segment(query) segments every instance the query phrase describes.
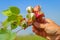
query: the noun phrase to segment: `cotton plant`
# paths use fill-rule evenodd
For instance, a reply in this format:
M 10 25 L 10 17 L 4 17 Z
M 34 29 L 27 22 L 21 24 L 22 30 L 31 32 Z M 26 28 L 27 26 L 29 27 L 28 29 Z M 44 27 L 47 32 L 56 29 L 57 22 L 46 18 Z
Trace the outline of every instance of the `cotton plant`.
M 2 11 L 2 14 L 7 17 L 1 24 L 0 27 L 0 39 L 3 40 L 14 40 L 16 37 L 16 32 L 12 32 L 12 30 L 13 30 L 17 28 L 17 27 L 21 25 L 21 21 L 23 18 L 23 17 L 20 13 L 20 9 L 18 7 L 12 6 L 7 9 Z M 7 29 L 10 25 L 11 29 L 11 30 Z M 1 25 L 2 25 L 2 26 L 1 27 Z
M 26 16 L 27 19 L 31 21 L 35 20 L 35 14 L 33 12 L 33 7 L 32 6 L 28 6 L 26 9 L 26 10 L 28 13 Z
M 1 40 L 14 40 L 16 38 L 16 33 L 19 32 L 20 30 L 17 31 L 17 32 L 12 32 L 12 30 L 16 29 L 19 26 L 21 27 L 21 30 L 23 30 L 24 29 L 25 30 L 29 26 L 27 22 L 30 20 L 31 22 L 36 19 L 34 13 L 33 13 L 33 8 L 30 6 L 26 8 L 27 11 L 29 13 L 26 15 L 26 18 L 23 18 L 23 16 L 20 14 L 20 9 L 17 7 L 16 6 L 11 6 L 11 7 L 9 7 L 8 9 L 2 11 L 2 14 L 7 17 L 7 18 L 2 22 L 2 27 L 0 28 L 0 38 Z M 11 29 L 9 30 L 9 29 L 7 29 L 9 26 Z M 28 19 L 26 20 L 26 19 Z M 28 20 L 28 21 L 27 20 Z M 6 36 L 7 35 L 7 36 Z

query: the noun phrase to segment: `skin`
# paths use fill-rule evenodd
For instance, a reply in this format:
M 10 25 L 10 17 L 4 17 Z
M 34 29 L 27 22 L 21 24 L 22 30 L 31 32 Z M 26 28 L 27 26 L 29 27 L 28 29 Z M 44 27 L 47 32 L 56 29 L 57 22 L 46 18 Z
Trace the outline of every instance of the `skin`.
M 33 24 L 34 24 L 32 28 L 32 30 L 36 35 L 41 36 L 47 39 L 48 40 L 60 40 L 60 29 L 59 25 L 58 25 L 53 21 L 49 19 L 45 19 L 45 22 L 43 23 L 39 23 L 35 21 Z M 39 31 L 37 28 L 37 27 L 40 29 Z M 42 29 L 43 29 L 43 30 L 42 31 Z
M 41 11 L 41 7 L 38 5 L 36 6 L 35 6 L 33 10 L 36 11 Z
M 47 39 L 48 40 L 60 40 L 60 29 L 59 25 L 58 25 L 53 21 L 50 19 L 42 18 L 45 16 L 42 16 L 38 19 L 38 21 L 41 21 L 39 22 L 38 23 L 36 19 L 35 21 L 32 21 L 28 20 L 28 25 L 31 25 L 32 22 L 33 28 L 32 26 L 32 30 L 36 35 L 41 36 Z M 34 14 L 36 12 L 40 14 L 41 10 L 40 6 L 38 5 L 39 6 L 35 6 L 34 9 Z

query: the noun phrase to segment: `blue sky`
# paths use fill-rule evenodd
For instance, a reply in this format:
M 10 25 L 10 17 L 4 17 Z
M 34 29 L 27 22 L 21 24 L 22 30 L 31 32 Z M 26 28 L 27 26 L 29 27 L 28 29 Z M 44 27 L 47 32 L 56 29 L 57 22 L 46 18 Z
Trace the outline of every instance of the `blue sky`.
M 4 10 L 8 8 L 10 6 L 17 6 L 19 9 L 20 7 L 21 13 L 25 18 L 26 13 L 27 15 L 26 8 L 26 7 L 30 6 L 34 6 L 33 7 L 37 5 L 40 5 L 42 7 L 42 11 L 43 11 L 47 19 L 48 18 L 49 18 L 53 20 L 59 25 L 60 25 L 60 0 L 0 0 L 0 12 L 1 14 L 2 10 Z M 19 32 L 22 33 L 22 34 L 25 33 L 32 33 L 31 27 L 29 29 L 28 27 L 25 31 L 23 30 Z M 4 15 L 0 14 L 0 22 L 5 21 L 3 20 L 7 18 L 4 16 Z

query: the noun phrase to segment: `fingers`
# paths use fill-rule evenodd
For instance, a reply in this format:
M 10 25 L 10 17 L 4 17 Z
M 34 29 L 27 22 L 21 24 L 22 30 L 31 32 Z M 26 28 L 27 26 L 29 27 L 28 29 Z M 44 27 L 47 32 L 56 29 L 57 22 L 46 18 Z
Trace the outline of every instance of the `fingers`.
M 56 40 L 60 40 L 60 35 L 59 35 L 54 39 Z
M 32 31 L 36 33 L 37 32 L 39 31 L 33 26 L 32 29 Z
M 40 26 L 40 23 L 36 22 L 34 22 L 33 25 L 37 28 L 41 27 Z
M 32 30 L 36 35 L 42 36 L 41 35 L 40 31 L 37 30 L 39 29 L 36 29 L 33 25 Z
M 33 26 L 32 29 L 32 30 L 35 34 L 39 36 L 46 37 L 47 36 L 44 30 L 41 29 L 40 31 Z

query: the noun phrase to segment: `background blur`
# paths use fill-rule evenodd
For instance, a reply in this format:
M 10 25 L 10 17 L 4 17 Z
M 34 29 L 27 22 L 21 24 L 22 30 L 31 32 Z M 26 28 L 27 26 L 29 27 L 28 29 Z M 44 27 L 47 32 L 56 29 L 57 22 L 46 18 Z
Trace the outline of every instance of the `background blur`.
M 26 7 L 31 6 L 33 7 L 37 5 L 40 5 L 42 10 L 44 13 L 47 19 L 48 18 L 49 18 L 53 20 L 59 25 L 60 25 L 60 0 L 0 0 L 0 22 L 4 21 L 6 18 L 7 17 L 1 14 L 2 10 L 4 10 L 8 8 L 10 6 L 18 6 L 16 7 L 20 8 L 21 13 L 25 18 L 26 13 L 27 15 L 26 8 Z M 33 34 L 32 29 L 32 27 L 30 27 L 25 30 L 20 31 L 18 34 L 18 35 L 22 34 L 23 35 Z M 20 29 L 20 27 L 19 27 L 15 30 L 13 31 L 16 31 Z

